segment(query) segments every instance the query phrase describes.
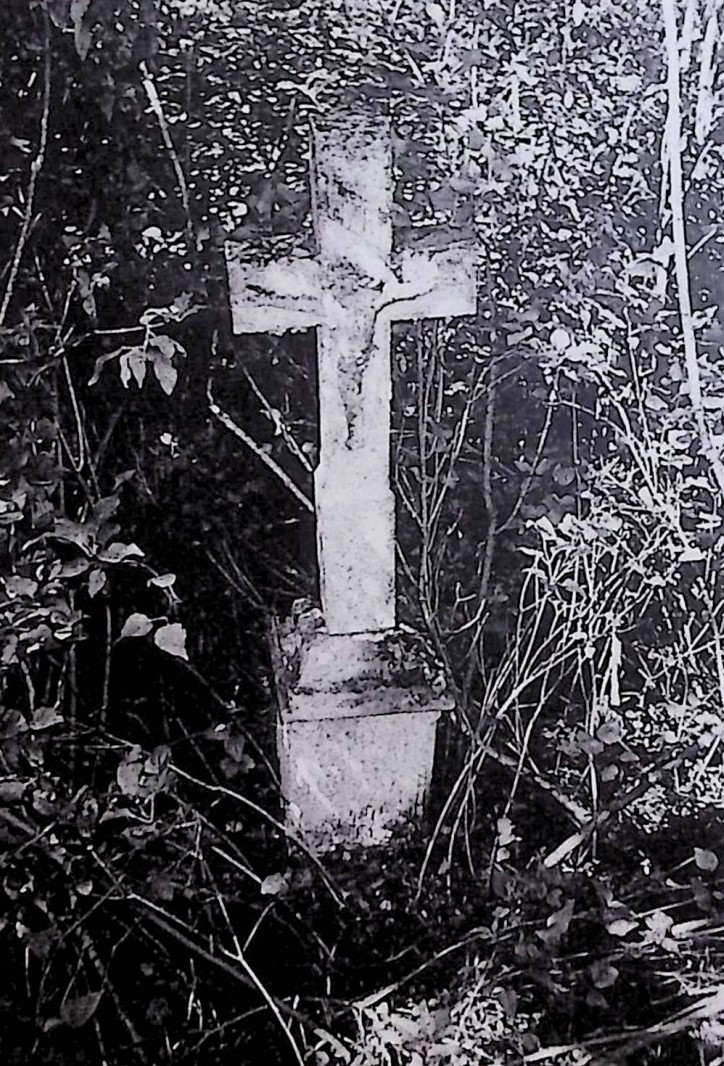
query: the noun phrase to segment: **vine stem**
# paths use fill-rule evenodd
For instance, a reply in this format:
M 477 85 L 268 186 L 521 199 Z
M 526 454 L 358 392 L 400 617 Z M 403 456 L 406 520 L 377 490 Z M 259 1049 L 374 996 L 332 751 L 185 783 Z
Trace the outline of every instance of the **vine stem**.
M 15 287 L 22 259 L 28 239 L 33 217 L 38 178 L 43 168 L 47 151 L 51 88 L 51 55 L 47 12 L 45 18 L 45 43 L 43 93 L 43 99 L 38 150 L 31 164 L 23 219 L 5 290 L 0 307 L 0 328 L 4 325 Z
M 711 464 L 720 491 L 724 494 L 724 465 L 715 445 L 706 422 L 692 309 L 685 221 L 681 135 L 681 97 L 676 0 L 661 0 L 665 35 L 668 109 L 664 136 L 669 175 L 669 207 L 672 219 L 672 230 L 679 310 L 683 337 L 685 366 L 691 402 L 702 446 Z

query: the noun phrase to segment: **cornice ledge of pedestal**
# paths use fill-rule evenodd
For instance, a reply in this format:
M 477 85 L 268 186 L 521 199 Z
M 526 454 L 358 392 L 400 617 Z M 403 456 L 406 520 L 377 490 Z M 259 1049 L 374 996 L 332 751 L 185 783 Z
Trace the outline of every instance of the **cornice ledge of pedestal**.
M 330 634 L 326 629 L 321 611 L 309 603 L 300 601 L 295 607 L 290 618 L 278 625 L 272 633 L 272 650 L 277 693 L 283 720 L 292 720 L 348 717 L 366 715 L 450 710 L 454 704 L 447 694 L 442 669 L 418 633 L 402 628 L 381 632 L 346 634 Z M 313 702 L 319 706 L 320 710 L 311 710 Z
M 446 693 L 434 692 L 428 686 L 400 687 L 383 683 L 368 687 L 363 691 L 347 689 L 332 691 L 290 691 L 281 712 L 282 724 L 294 722 L 334 720 L 405 714 L 430 714 L 437 716 L 444 712 L 452 710 L 454 702 Z

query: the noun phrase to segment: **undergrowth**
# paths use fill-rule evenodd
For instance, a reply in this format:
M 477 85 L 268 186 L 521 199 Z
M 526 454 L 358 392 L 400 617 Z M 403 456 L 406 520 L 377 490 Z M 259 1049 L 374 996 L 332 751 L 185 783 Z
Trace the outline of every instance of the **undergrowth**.
M 721 1062 L 723 708 L 722 465 L 717 452 L 724 430 L 721 306 L 722 137 L 718 5 L 689 2 L 680 28 L 672 1 L 598 4 L 393 4 L 356 37 L 345 5 L 211 0 L 36 0 L 3 6 L 0 233 L 10 253 L 0 275 L 0 848 L 0 1056 L 9 1064 L 305 1063 L 363 1065 Z M 408 677 L 450 688 L 456 712 L 444 725 L 428 823 L 403 828 L 388 850 L 312 857 L 285 831 L 273 754 L 274 710 L 263 633 L 271 614 L 314 592 L 311 496 L 319 445 L 312 337 L 232 339 L 223 248 L 229 232 L 256 257 L 311 249 L 308 132 L 352 95 L 390 107 L 395 133 L 395 239 L 400 249 L 472 233 L 481 249 L 477 317 L 409 330 L 394 340 L 393 477 L 398 500 L 399 612 L 407 628 L 385 650 Z
M 648 1049 L 692 1032 L 702 1018 L 681 1014 L 716 993 L 724 945 L 721 929 L 724 896 L 718 861 L 722 824 L 718 812 L 644 833 L 622 819 L 609 824 L 585 862 L 545 867 L 545 857 L 568 830 L 568 815 L 532 782 L 525 782 L 508 816 L 502 814 L 511 771 L 498 767 L 475 786 L 481 817 L 467 840 L 468 861 L 449 865 L 445 835 L 431 849 L 429 831 L 402 827 L 391 847 L 361 854 L 342 849 L 319 862 L 287 838 L 274 816 L 273 783 L 239 730 L 211 717 L 207 728 L 143 750 L 129 738 L 77 735 L 61 721 L 38 728 L 18 714 L 3 719 L 2 753 L 24 784 L 4 793 L 1 957 L 16 979 L 2 987 L 2 1061 L 144 1063 L 211 1061 L 415 1064 L 544 1061 L 548 1058 L 569 1062 L 593 1061 L 581 1056 L 632 1049 L 643 1063 Z M 64 787 L 64 763 L 75 751 L 77 788 Z

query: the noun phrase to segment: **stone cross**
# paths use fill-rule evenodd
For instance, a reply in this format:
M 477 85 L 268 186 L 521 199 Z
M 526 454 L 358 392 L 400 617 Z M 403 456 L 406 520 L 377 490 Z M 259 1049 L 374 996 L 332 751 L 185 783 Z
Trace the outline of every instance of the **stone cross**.
M 315 506 L 322 610 L 329 634 L 374 633 L 395 627 L 395 508 L 390 473 L 391 371 L 390 342 L 391 322 L 474 314 L 476 302 L 473 250 L 455 245 L 439 250 L 405 251 L 393 257 L 393 185 L 390 129 L 387 120 L 357 111 L 337 113 L 324 130 L 316 131 L 312 141 L 311 191 L 317 251 L 315 256 L 289 255 L 261 266 L 246 260 L 238 245 L 230 241 L 226 248 L 234 332 L 279 334 L 312 328 L 317 329 L 320 459 L 315 475 Z

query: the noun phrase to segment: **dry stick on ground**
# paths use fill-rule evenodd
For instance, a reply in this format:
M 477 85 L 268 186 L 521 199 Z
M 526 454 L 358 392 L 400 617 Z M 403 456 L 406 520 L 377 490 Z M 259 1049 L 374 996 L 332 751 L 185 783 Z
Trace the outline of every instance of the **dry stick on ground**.
M 676 0 L 661 0 L 666 43 L 668 112 L 665 130 L 665 144 L 668 157 L 669 183 L 669 205 L 672 218 L 672 229 L 679 309 L 684 347 L 685 365 L 691 401 L 703 450 L 710 462 L 720 490 L 724 494 L 724 466 L 706 421 L 703 400 L 695 331 L 693 323 L 685 220 L 681 136 L 681 99 Z
M 605 807 L 600 809 L 590 821 L 578 831 L 570 836 L 546 857 L 543 864 L 547 869 L 557 865 L 579 846 L 587 841 L 613 815 L 623 810 L 642 797 L 656 784 L 660 774 L 665 771 L 673 771 L 697 754 L 699 749 L 696 745 L 691 745 L 672 757 L 668 757 L 657 762 L 643 772 L 640 778 L 635 784 L 619 793 Z
M 94 970 L 101 982 L 100 994 L 107 992 L 114 1004 L 117 1015 L 129 1033 L 134 1050 L 134 1054 L 138 1059 L 145 1066 L 149 1061 L 143 1047 L 143 1039 L 136 1028 L 132 1019 L 125 1010 L 122 999 L 111 979 L 109 973 L 109 967 L 101 958 L 91 938 L 88 933 L 84 933 L 82 937 L 83 945 Z M 129 929 L 122 938 L 122 943 L 131 934 Z
M 44 15 L 45 23 L 43 99 L 38 150 L 31 166 L 22 223 L 5 290 L 0 307 L 0 328 L 4 325 L 14 290 L 19 270 L 31 227 L 38 179 L 44 165 L 47 147 L 50 105 L 51 73 L 51 56 L 47 10 Z
M 522 767 L 519 753 L 513 755 L 495 747 L 491 747 L 488 753 L 489 758 L 505 769 L 516 775 L 526 784 L 545 793 L 576 826 L 584 826 L 591 817 L 591 812 L 585 807 L 574 799 L 561 792 L 541 773 L 532 765 Z
M 249 989 L 258 990 L 257 986 L 245 971 L 240 969 L 227 960 L 216 955 L 194 939 L 187 927 L 166 912 L 151 901 L 132 892 L 127 898 L 132 902 L 139 904 L 145 917 L 160 929 L 212 966 L 220 970 Z M 309 1025 L 309 1019 L 282 1000 L 274 999 L 276 1009 L 281 1013 L 305 1025 Z
M 468 932 L 464 937 L 440 950 L 395 982 L 353 1001 L 340 1010 L 336 1012 L 334 1017 L 340 1017 L 352 1010 L 366 1010 L 378 1004 L 381 1000 L 386 999 L 440 961 L 456 951 L 482 941 L 493 941 L 498 944 L 502 938 L 496 939 L 490 929 L 485 927 L 476 927 Z
M 624 1063 L 634 1053 L 693 1027 L 703 1021 L 712 1021 L 724 1016 L 724 986 L 720 986 L 713 992 L 699 999 L 689 1008 L 667 1019 L 648 1028 L 607 1036 L 596 1037 L 578 1044 L 543 1048 L 522 1057 L 519 1061 L 524 1064 L 551 1062 L 574 1051 L 593 1052 L 596 1048 L 615 1056 L 615 1063 Z M 585 1060 L 592 1066 L 602 1066 L 606 1063 L 613 1063 L 610 1058 L 591 1058 Z
M 217 404 L 213 395 L 211 379 L 207 383 L 207 394 L 209 410 L 215 417 L 253 452 L 309 512 L 314 513 L 314 506 L 312 502 L 275 460 L 262 449 L 252 437 L 248 434 Z
M 215 1037 L 240 1024 L 250 1018 L 262 1013 L 267 1009 L 266 1005 L 247 1010 L 210 1028 L 206 1027 L 188 1031 L 192 1034 L 196 1034 L 200 1037 L 197 1042 L 181 1055 L 176 1061 L 180 1063 L 188 1060 L 195 1056 L 204 1044 Z

